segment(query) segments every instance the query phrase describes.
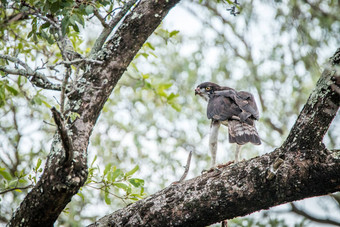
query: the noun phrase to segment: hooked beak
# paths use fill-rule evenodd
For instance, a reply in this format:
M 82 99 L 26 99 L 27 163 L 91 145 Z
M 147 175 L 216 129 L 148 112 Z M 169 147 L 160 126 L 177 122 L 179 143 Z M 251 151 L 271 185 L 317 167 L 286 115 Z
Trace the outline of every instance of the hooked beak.
M 196 94 L 200 95 L 201 93 L 200 88 L 198 86 L 195 90 L 195 95 L 198 95 Z

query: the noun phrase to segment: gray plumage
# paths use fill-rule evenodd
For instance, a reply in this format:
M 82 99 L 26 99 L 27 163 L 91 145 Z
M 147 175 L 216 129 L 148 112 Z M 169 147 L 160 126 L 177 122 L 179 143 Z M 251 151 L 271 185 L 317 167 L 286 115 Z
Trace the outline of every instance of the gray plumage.
M 212 126 L 218 122 L 228 126 L 229 138 L 229 143 L 235 143 L 239 145 L 243 145 L 246 143 L 250 142 L 256 145 L 260 145 L 261 141 L 255 126 L 255 120 L 259 120 L 259 112 L 252 94 L 244 91 L 237 91 L 228 87 L 223 87 L 211 82 L 206 82 L 197 86 L 195 90 L 195 95 L 199 95 L 208 101 L 207 112 L 207 117 L 212 120 Z M 217 141 L 217 138 L 210 138 L 210 142 L 211 140 Z M 214 133 L 218 127 L 214 127 Z M 211 153 L 214 153 L 213 149 Z

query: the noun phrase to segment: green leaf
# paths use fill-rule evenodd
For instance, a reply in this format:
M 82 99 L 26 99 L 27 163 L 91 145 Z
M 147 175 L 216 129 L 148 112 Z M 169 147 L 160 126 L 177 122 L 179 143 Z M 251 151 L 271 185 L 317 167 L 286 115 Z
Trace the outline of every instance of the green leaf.
M 85 25 L 85 22 L 82 16 L 83 15 L 77 14 L 73 14 L 70 19 L 72 25 L 77 24 L 74 22 L 77 22 L 83 26 Z
M 56 13 L 57 11 L 61 9 L 59 1 L 56 1 L 51 5 L 50 10 L 52 14 Z M 50 2 L 52 2 L 51 0 Z
M 103 172 L 104 176 L 109 172 L 107 171 L 110 171 L 112 164 L 113 163 L 109 163 L 105 166 L 104 173 Z
M 82 198 L 83 203 L 85 199 L 83 193 L 79 192 L 78 191 L 77 195 Z
M 76 24 L 72 24 L 73 29 L 77 32 L 79 32 L 80 31 L 78 25 Z
M 11 93 L 16 96 L 16 94 L 17 96 L 19 92 L 14 88 L 10 86 L 7 84 L 6 85 L 6 90 L 10 92 Z
M 19 193 L 23 192 L 19 189 L 15 189 L 16 192 L 21 192 Z
M 18 78 L 17 82 L 18 86 L 21 86 L 21 82 L 22 76 L 19 75 Z
M 154 46 L 150 43 L 148 42 L 147 42 L 144 44 L 150 48 L 150 49 L 155 50 Z
M 171 37 L 176 35 L 180 32 L 177 30 L 175 30 L 169 33 L 169 37 Z
M 177 94 L 171 93 L 167 98 L 168 101 L 172 100 L 180 96 L 178 95 L 180 94 Z
M 36 168 L 34 169 L 38 170 L 41 165 L 42 161 L 39 157 L 36 165 Z
M 129 186 L 123 183 L 116 182 L 118 183 L 113 183 L 113 185 L 126 191 L 127 191 L 131 188 Z
M 27 182 L 27 180 L 23 178 L 22 178 L 18 180 L 20 182 L 18 183 L 26 184 Z
M 70 23 L 70 19 L 69 16 L 65 16 L 62 20 L 61 22 L 61 26 L 62 34 L 65 35 L 67 31 L 67 29 Z
M 50 109 L 51 107 L 51 105 L 47 102 L 45 100 L 41 100 L 44 105 L 48 108 Z
M 141 54 L 146 60 L 148 58 L 149 54 L 145 53 L 141 53 Z
M 92 167 L 97 158 L 97 156 L 96 154 L 90 166 Z
M 41 105 L 42 104 L 42 100 L 37 94 L 36 97 L 35 95 L 31 101 L 32 104 L 36 104 Z
M 144 185 L 144 180 L 142 179 L 136 178 L 132 178 L 128 180 L 130 181 L 129 182 L 135 187 L 145 186 Z
M 109 193 L 107 192 L 105 192 L 104 197 L 105 203 L 108 205 L 112 204 L 111 203 L 111 199 L 109 197 Z
M 142 78 L 144 79 L 148 79 L 150 76 L 150 74 L 142 74 Z
M 177 103 L 172 103 L 170 104 L 172 108 L 176 110 L 178 112 L 182 111 L 181 110 L 181 106 Z
M 17 185 L 18 181 L 18 179 L 15 179 L 13 180 L 8 183 L 8 187 L 14 187 L 12 186 Z
M 126 173 L 125 172 L 125 177 L 128 177 L 132 175 L 137 171 L 139 170 L 139 166 L 137 164 L 134 168 Z
M 93 9 L 94 10 L 92 5 L 88 5 L 87 7 L 86 5 L 85 11 L 87 15 L 89 15 L 93 13 Z
M 117 177 L 122 174 L 122 171 L 119 169 L 114 170 L 113 172 L 109 172 L 107 179 L 111 182 L 114 182 Z
M 32 31 L 30 31 L 27 36 L 27 38 L 29 38 L 35 33 Z
M 2 175 L 5 179 L 9 181 L 10 180 L 12 179 L 12 176 L 10 175 L 11 174 L 3 170 L 0 170 L 0 175 Z
M 51 24 L 48 22 L 45 23 L 40 26 L 40 30 L 43 29 L 50 27 Z

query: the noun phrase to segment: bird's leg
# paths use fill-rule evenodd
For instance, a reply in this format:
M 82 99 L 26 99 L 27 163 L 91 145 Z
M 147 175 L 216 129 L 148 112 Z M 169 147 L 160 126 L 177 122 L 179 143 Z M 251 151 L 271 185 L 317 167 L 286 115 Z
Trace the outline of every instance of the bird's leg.
M 209 143 L 209 147 L 211 154 L 211 162 L 213 168 L 215 165 L 216 159 L 216 155 L 218 139 L 218 132 L 220 125 L 220 123 L 221 122 L 212 120 L 211 125 L 210 132 Z
M 243 145 L 236 144 L 235 157 L 235 161 L 236 163 L 239 162 L 239 154 L 241 150 L 241 146 Z

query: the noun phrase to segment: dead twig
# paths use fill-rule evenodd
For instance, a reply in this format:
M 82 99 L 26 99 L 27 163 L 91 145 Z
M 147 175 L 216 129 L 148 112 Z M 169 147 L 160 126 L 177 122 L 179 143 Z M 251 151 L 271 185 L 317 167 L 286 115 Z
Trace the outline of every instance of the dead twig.
M 182 176 L 178 182 L 179 183 L 185 180 L 186 177 L 188 173 L 190 166 L 192 154 L 192 151 L 190 151 L 188 156 L 186 165 L 185 168 L 184 166 L 185 170 Z

